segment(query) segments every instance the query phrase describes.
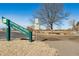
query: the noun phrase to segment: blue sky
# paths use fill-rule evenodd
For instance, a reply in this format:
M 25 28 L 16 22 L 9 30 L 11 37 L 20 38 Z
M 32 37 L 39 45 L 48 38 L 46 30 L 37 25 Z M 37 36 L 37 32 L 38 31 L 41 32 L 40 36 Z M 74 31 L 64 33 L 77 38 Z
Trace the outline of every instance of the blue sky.
M 0 4 L 0 20 L 2 16 L 3 16 L 9 19 L 22 26 L 26 27 L 31 25 L 30 19 L 32 18 L 35 11 L 37 9 L 40 7 L 40 4 L 34 4 L 30 3 L 32 4 L 28 3 L 25 4 L 23 3 L 19 4 Z M 0 28 L 2 25 L 4 27 L 6 25 L 1 24 Z
M 2 16 L 3 16 L 10 19 L 11 20 L 22 26 L 26 27 L 31 25 L 30 19 L 31 19 L 33 14 L 35 13 L 33 12 L 39 8 L 41 8 L 41 5 L 37 3 L 27 3 L 23 4 L 25 3 L 19 4 L 21 3 L 17 4 L 18 3 L 14 4 L 10 4 L 12 3 L 6 4 L 5 3 L 3 4 L 0 3 L 0 20 Z M 70 13 L 69 21 L 71 19 L 76 19 L 74 20 L 79 21 L 79 4 L 74 3 L 76 4 L 72 3 L 67 4 L 69 3 L 65 3 L 64 6 L 64 10 L 69 13 Z M 67 21 L 65 21 L 63 26 L 60 27 L 65 28 L 69 28 L 69 24 L 68 26 Z M 0 24 L 0 28 L 2 25 L 3 24 Z

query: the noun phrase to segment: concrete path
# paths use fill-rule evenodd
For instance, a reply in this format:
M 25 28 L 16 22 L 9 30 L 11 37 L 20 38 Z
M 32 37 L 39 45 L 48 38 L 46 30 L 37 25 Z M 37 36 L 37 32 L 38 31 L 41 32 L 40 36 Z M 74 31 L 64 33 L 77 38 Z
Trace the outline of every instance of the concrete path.
M 59 50 L 59 55 L 62 56 L 79 56 L 79 43 L 67 40 L 65 41 L 46 41 L 47 44 L 51 47 L 53 47 Z

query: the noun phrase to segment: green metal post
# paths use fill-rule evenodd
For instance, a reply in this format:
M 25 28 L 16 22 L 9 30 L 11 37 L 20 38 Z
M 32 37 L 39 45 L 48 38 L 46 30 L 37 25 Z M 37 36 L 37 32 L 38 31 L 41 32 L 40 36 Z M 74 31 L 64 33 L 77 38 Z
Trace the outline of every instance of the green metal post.
M 7 41 L 10 41 L 10 30 L 11 32 L 10 25 L 10 20 L 7 20 L 7 24 L 8 28 L 6 30 L 6 36 L 7 34 L 6 38 L 7 36 Z
M 30 32 L 29 35 L 29 41 L 32 42 L 32 32 Z

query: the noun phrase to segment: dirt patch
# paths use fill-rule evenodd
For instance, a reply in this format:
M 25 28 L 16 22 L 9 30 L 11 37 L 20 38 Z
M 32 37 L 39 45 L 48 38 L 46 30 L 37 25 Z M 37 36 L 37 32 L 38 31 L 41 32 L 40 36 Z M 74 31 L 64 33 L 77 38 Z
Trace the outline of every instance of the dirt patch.
M 5 56 L 54 56 L 58 55 L 58 51 L 56 49 L 52 48 L 51 48 L 46 44 L 43 42 L 38 41 L 30 42 L 26 40 L 13 40 L 11 41 L 0 41 L 0 55 Z
M 79 44 L 79 43 L 68 40 L 64 41 L 44 41 L 52 48 L 53 47 L 59 50 L 59 56 L 79 56 L 79 46 L 78 48 Z

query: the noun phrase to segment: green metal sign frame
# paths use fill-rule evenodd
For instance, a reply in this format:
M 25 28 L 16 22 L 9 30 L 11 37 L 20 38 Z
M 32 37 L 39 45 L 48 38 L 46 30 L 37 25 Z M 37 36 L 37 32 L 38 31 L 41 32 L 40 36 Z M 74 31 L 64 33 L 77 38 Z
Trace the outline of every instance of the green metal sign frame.
M 7 25 L 6 33 L 7 41 L 10 41 L 11 35 L 11 28 L 18 30 L 20 32 L 26 36 L 26 38 L 29 37 L 29 41 L 32 42 L 32 31 L 28 30 L 21 26 L 15 23 L 10 20 L 5 18 L 6 17 L 2 17 L 2 22 Z

